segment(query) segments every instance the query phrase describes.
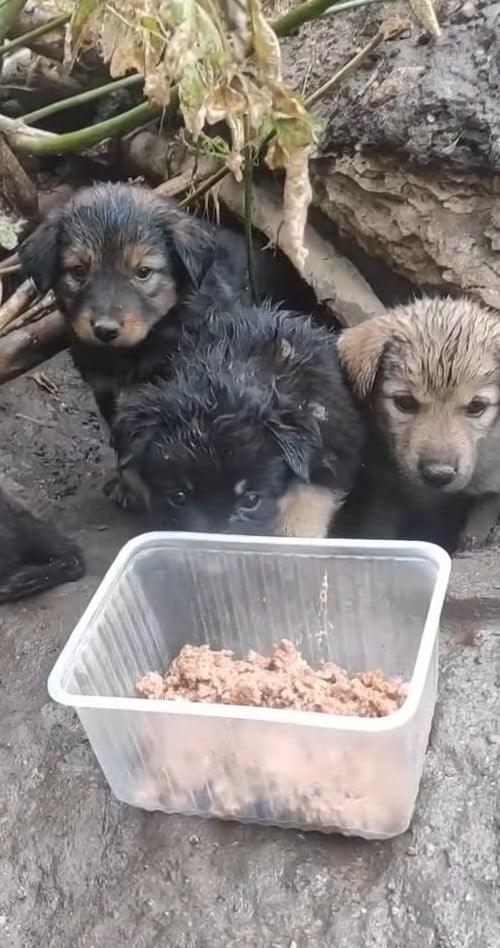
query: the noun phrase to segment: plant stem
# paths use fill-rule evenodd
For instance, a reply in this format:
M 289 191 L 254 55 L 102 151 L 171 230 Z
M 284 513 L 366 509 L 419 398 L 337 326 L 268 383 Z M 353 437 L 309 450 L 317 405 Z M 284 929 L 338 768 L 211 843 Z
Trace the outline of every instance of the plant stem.
M 89 149 L 107 138 L 126 133 L 161 112 L 160 107 L 154 107 L 147 103 L 141 104 L 119 115 L 92 126 L 59 135 L 36 129 L 0 114 L 0 133 L 3 132 L 14 151 L 39 156 L 71 153 Z
M 345 2 L 338 2 L 325 11 L 325 14 L 335 14 L 364 6 L 370 4 L 383 2 L 383 0 L 345 0 Z
M 208 191 L 226 177 L 229 172 L 229 168 L 224 164 L 221 168 L 203 180 L 199 186 L 195 191 L 188 195 L 177 205 L 182 208 L 189 206 L 205 195 Z
M 255 268 L 252 221 L 253 217 L 252 199 L 253 195 L 253 149 L 250 143 L 250 123 L 247 115 L 245 118 L 245 132 L 246 144 L 244 152 L 244 225 L 246 249 L 248 278 L 251 302 L 255 304 L 258 298 L 258 291 Z
M 281 17 L 271 23 L 271 26 L 277 36 L 282 37 L 287 35 L 294 31 L 304 24 L 310 21 L 318 18 L 330 8 L 335 7 L 335 2 L 331 0 L 306 0 L 308 1 L 293 8 Z
M 70 19 L 70 15 L 66 14 L 55 18 L 33 29 L 26 33 L 11 40 L 4 42 L 0 47 L 0 56 L 3 56 L 18 48 L 25 46 L 29 46 L 31 42 L 65 25 Z M 5 32 L 2 37 L 1 9 L 0 11 L 0 39 L 4 40 Z M 21 9 L 25 6 L 25 1 L 21 5 Z M 20 11 L 16 9 L 16 17 Z
M 22 11 L 27 0 L 3 0 L 0 3 L 0 43 L 3 43 L 5 37 L 8 33 L 11 24 Z M 2 47 L 0 47 L 0 54 L 2 51 Z
M 22 117 L 22 121 L 27 125 L 31 125 L 55 114 L 67 109 L 94 101 L 116 90 L 125 88 L 141 84 L 144 80 L 142 75 L 138 74 L 134 74 L 119 79 L 101 86 L 49 104 L 37 110 L 27 114 Z

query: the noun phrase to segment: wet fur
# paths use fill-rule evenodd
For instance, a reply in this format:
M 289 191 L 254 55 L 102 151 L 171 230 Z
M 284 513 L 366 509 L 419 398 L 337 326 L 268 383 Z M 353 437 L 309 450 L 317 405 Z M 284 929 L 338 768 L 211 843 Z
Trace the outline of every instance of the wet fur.
M 192 293 L 201 287 L 211 301 L 228 301 L 246 290 L 246 257 L 243 237 L 215 228 L 179 209 L 176 204 L 144 188 L 121 184 L 103 184 L 80 190 L 68 204 L 52 213 L 22 246 L 20 256 L 24 274 L 32 279 L 42 294 L 53 288 L 59 306 L 67 321 L 72 358 L 83 378 L 92 386 L 100 412 L 109 426 L 112 422 L 118 394 L 128 387 L 166 375 L 185 322 L 205 316 L 201 308 L 184 310 Z M 117 332 L 116 338 L 103 343 L 95 332 Z M 144 268 L 151 269 L 151 276 L 142 281 L 138 275 Z M 74 275 L 80 266 L 88 274 L 85 278 Z
M 84 563 L 81 553 L 75 545 L 51 525 L 36 518 L 20 503 L 9 495 L 4 489 L 0 487 L 0 604 L 24 598 L 67 582 L 79 579 L 84 573 Z
M 221 310 L 212 313 L 194 341 L 184 340 L 170 381 L 144 386 L 120 403 L 112 435 L 120 467 L 143 484 L 155 528 L 273 535 L 326 536 L 331 521 L 351 487 L 360 461 L 363 432 L 359 417 L 338 365 L 335 337 L 312 325 L 310 320 L 268 307 L 233 307 L 231 313 Z M 256 509 L 248 508 L 248 497 L 257 493 L 261 499 Z M 184 492 L 187 503 L 177 507 L 174 502 L 177 492 Z
M 500 319 L 496 314 L 470 299 L 433 299 L 423 298 L 344 332 L 339 340 L 339 354 L 349 380 L 364 409 L 371 432 L 362 474 L 337 527 L 362 535 L 427 539 L 439 543 L 450 550 L 484 540 L 500 509 L 500 420 L 498 410 L 500 398 Z M 435 468 L 453 471 L 451 480 L 439 487 L 430 485 L 425 478 Z M 403 412 L 396 407 L 402 396 L 416 400 L 418 411 Z M 488 406 L 479 417 L 468 414 L 476 399 Z

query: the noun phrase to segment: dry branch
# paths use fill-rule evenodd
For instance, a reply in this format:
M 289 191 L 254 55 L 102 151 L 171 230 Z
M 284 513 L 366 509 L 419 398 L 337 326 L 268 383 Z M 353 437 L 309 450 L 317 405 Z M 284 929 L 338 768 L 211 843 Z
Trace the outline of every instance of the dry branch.
M 0 308 L 0 335 L 4 333 L 5 329 L 15 320 L 23 313 L 36 295 L 36 290 L 32 281 L 24 281 L 21 285 Z
M 23 374 L 39 365 L 55 355 L 65 347 L 64 338 L 64 319 L 58 311 L 53 311 L 31 325 L 17 329 L 9 333 L 0 340 L 0 384 L 7 382 Z

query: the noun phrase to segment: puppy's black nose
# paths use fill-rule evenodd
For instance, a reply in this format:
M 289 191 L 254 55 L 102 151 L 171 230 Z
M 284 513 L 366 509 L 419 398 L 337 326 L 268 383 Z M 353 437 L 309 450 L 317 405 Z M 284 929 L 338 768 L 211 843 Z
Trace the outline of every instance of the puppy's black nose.
M 424 462 L 419 463 L 419 469 L 422 479 L 429 485 L 437 487 L 443 487 L 449 485 L 454 479 L 457 473 L 455 467 L 449 464 L 437 462 Z
M 96 338 L 102 342 L 107 343 L 111 342 L 117 338 L 119 334 L 119 328 L 115 323 L 104 321 L 98 321 L 93 326 L 93 331 Z

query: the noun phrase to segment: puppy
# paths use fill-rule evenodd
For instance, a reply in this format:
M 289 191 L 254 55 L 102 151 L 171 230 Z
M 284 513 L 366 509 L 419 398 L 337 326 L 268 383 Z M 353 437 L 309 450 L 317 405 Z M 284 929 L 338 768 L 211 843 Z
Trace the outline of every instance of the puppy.
M 362 476 L 345 509 L 343 525 L 357 521 L 357 532 L 372 535 L 433 540 L 449 549 L 483 540 L 500 509 L 500 319 L 495 313 L 468 299 L 423 298 L 342 332 L 338 346 L 340 358 L 354 391 L 365 407 L 372 430 Z
M 113 421 L 118 393 L 130 386 L 161 377 L 167 372 L 170 358 L 175 351 L 183 324 L 195 315 L 195 310 L 184 311 L 183 305 L 193 292 L 203 284 L 207 299 L 225 301 L 246 290 L 246 258 L 243 238 L 220 231 L 180 210 L 175 204 L 144 188 L 122 184 L 102 184 L 81 190 L 66 205 L 52 213 L 26 241 L 19 251 L 23 273 L 32 279 L 41 293 L 53 289 L 59 307 L 67 322 L 70 346 L 75 365 L 92 388 L 101 414 L 109 426 Z M 195 316 L 202 318 L 204 314 L 199 306 Z
M 143 488 L 155 527 L 185 531 L 225 532 L 261 535 L 327 536 L 329 525 L 350 489 L 360 460 L 363 434 L 358 413 L 338 367 L 335 338 L 323 329 L 313 327 L 310 320 L 268 307 L 234 306 L 231 313 L 222 310 L 212 313 L 195 341 L 183 343 L 170 380 L 144 386 L 121 402 L 111 433 L 120 468 Z
M 84 561 L 77 547 L 53 526 L 36 518 L 20 503 L 0 488 L 0 604 L 17 600 L 79 578 L 84 574 Z

